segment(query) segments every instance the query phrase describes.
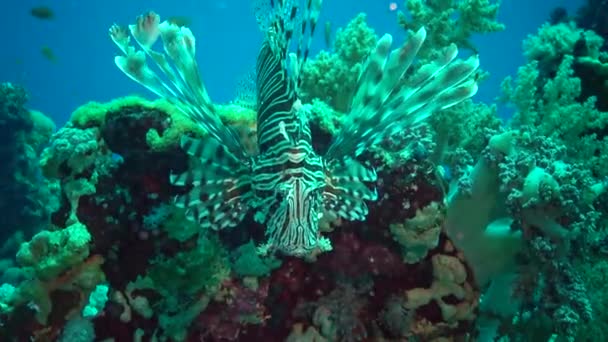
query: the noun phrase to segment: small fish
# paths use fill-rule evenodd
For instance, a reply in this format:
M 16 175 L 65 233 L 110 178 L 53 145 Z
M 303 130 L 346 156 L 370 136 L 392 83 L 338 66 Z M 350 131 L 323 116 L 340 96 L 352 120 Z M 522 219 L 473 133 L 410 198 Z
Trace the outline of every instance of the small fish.
M 184 16 L 173 16 L 169 18 L 168 17 L 167 21 L 180 27 L 187 27 L 191 25 L 192 21 L 190 17 Z
M 111 160 L 115 162 L 115 163 L 119 163 L 119 164 L 124 162 L 124 158 L 119 154 L 115 153 L 112 153 L 111 156 Z
M 54 19 L 54 14 L 53 10 L 49 7 L 45 6 L 38 6 L 40 7 L 35 7 L 30 10 L 30 14 L 34 17 L 38 19 L 45 20 L 50 20 Z
M 55 63 L 56 61 L 57 63 L 57 58 L 53 51 L 50 47 L 46 46 L 43 46 L 41 49 L 41 53 L 43 56 L 45 58 L 51 62 Z
M 441 165 L 438 167 L 438 171 L 441 177 L 448 182 L 452 180 L 452 173 L 451 168 L 447 165 Z
M 327 48 L 331 48 L 332 44 L 331 37 L 332 32 L 331 23 L 330 21 L 326 21 L 325 26 L 325 30 L 324 34 L 325 42 Z

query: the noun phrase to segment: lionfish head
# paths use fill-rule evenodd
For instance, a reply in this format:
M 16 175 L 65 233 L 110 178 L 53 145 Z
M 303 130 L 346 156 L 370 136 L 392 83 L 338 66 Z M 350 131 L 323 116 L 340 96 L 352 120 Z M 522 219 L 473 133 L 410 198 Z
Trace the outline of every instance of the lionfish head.
M 267 228 L 268 244 L 270 248 L 287 255 L 296 256 L 305 256 L 316 250 L 327 250 L 327 240 L 320 236 L 318 225 L 323 212 L 323 186 L 311 186 L 299 178 L 290 183 L 285 185 L 277 191 L 278 207 L 270 213 Z

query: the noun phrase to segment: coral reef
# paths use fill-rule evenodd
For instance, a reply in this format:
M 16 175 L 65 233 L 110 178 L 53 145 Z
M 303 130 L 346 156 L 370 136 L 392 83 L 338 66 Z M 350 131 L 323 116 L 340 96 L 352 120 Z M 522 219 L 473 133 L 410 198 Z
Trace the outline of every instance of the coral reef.
M 50 119 L 40 112 L 26 108 L 27 94 L 24 88 L 10 83 L 1 83 L 0 88 L 0 132 L 2 149 L 1 156 L 2 162 L 0 188 L 2 192 L 2 199 L 0 203 L 0 209 L 3 214 L 2 229 L 0 229 L 0 259 L 15 253 L 20 240 L 29 238 L 38 230 L 44 227 L 53 208 L 52 185 L 40 176 L 38 161 L 39 155 L 55 129 L 55 125 Z
M 573 22 L 562 10 L 523 43 L 527 61 L 514 78 L 505 79 L 503 100 L 516 108 L 511 120 L 498 120 L 496 105 L 467 100 L 437 111 L 426 123 L 404 125 L 364 146 L 348 163 L 327 165 L 330 171 L 373 169 L 377 200 L 367 203 L 365 220 L 351 220 L 328 210 L 317 227 L 332 245 L 331 251 L 315 250 L 305 256 L 263 252 L 267 235 L 251 211 L 234 227 L 217 231 L 188 219 L 189 212 L 173 201 L 202 183 L 177 186 L 172 176 L 205 162 L 208 169 L 226 171 L 190 150 L 179 147 L 192 140 L 204 141 L 197 148 L 215 149 L 218 144 L 205 139 L 215 133 L 193 121 L 181 103 L 127 96 L 104 103 L 90 102 L 75 110 L 69 122 L 51 136 L 52 126 L 39 113 L 26 110 L 23 90 L 11 85 L 0 86 L 0 102 L 8 168 L 7 196 L 20 194 L 26 202 L 3 202 L 6 211 L 13 205 L 39 209 L 10 219 L 11 231 L 36 226 L 14 238 L 13 247 L 1 252 L 16 255 L 14 260 L 0 261 L 0 340 L 61 341 L 83 340 L 148 341 L 486 341 L 498 340 L 569 341 L 603 340 L 607 335 L 608 189 L 605 92 L 606 33 L 590 14 L 606 3 L 590 0 Z M 355 90 L 368 53 L 378 53 L 378 39 L 361 14 L 338 33 L 332 50 L 319 53 L 302 69 L 302 99 L 297 112 L 310 127 L 313 149 L 323 155 L 339 148 L 360 148 L 353 145 L 332 147 L 332 139 L 343 134 L 371 134 L 347 128 L 375 118 L 349 114 L 351 104 L 367 101 Z M 481 0 L 407 1 L 408 13 L 400 16 L 400 24 L 409 31 L 428 26 L 430 42 L 400 86 L 410 86 L 426 60 L 446 51 L 439 47 L 453 42 L 475 51 L 469 39 L 473 33 L 490 33 L 504 28 L 496 19 L 499 4 Z M 253 89 L 243 89 L 230 104 L 211 104 L 216 121 L 230 128 L 246 152 L 255 155 L 259 150 Z M 145 16 L 133 30 L 142 47 L 154 40 L 145 29 L 158 17 Z M 45 183 L 59 184 L 56 207 L 42 205 L 47 199 Z M 255 2 L 259 26 L 268 27 L 268 3 Z M 128 38 L 112 31 L 128 56 Z M 179 28 L 183 44 L 190 42 L 187 28 Z M 200 192 L 197 201 L 214 201 Z M 216 149 L 221 158 L 229 149 Z
M 259 257 L 251 239 L 259 244 L 263 237 L 250 217 L 245 223 L 250 229 L 229 231 L 209 236 L 184 218 L 184 212 L 165 205 L 180 189 L 167 185 L 170 169 L 188 162 L 178 147 L 160 152 L 144 139 L 135 143 L 171 115 L 156 107 L 133 103 L 131 98 L 124 106 L 109 106 L 105 117 L 122 117 L 118 120 L 92 121 L 82 129 L 71 123 L 58 133 L 45 152 L 49 174 L 64 184 L 62 207 L 53 215 L 54 231 L 40 233 L 17 255 L 23 268 L 32 270 L 27 281 L 17 284 L 3 300 L 5 317 L 16 317 L 39 328 L 12 325 L 10 318 L 0 331 L 5 336 L 26 336 L 33 331 L 39 339 L 68 333 L 62 327 L 81 316 L 99 284 L 108 284 L 107 303 L 98 315 L 86 318 L 93 321 L 96 338 L 170 337 L 175 340 L 198 338 L 245 340 L 263 336 L 286 339 L 298 325 L 330 340 L 386 334 L 396 337 L 395 328 L 385 327 L 384 318 L 394 301 L 403 301 L 408 314 L 398 336 L 447 336 L 466 333 L 474 316 L 447 313 L 457 307 L 474 315 L 476 304 L 470 299 L 478 294 L 467 270 L 452 287 L 448 278 L 440 278 L 443 286 L 433 285 L 434 257 L 457 255 L 444 233 L 440 234 L 421 262 L 409 265 L 403 263 L 401 248 L 388 233 L 390 224 L 408 221 L 441 201 L 441 190 L 419 197 L 428 189 L 434 187 L 427 176 L 415 177 L 417 186 L 405 192 L 388 182 L 378 190 L 387 197 L 364 225 L 343 223 L 339 230 L 328 232 L 334 242 L 334 252 L 316 256 L 315 263 L 289 258 Z M 416 299 L 413 290 L 434 293 L 448 287 L 459 288 L 465 281 L 468 294 L 457 292 L 453 301 L 438 303 L 434 298 Z M 390 222 L 382 212 L 417 197 L 426 198 Z M 413 161 L 402 160 L 381 172 L 396 179 L 412 172 Z M 67 138 L 74 150 L 88 152 L 65 154 L 60 141 Z M 355 300 L 358 309 L 349 313 L 340 311 L 344 302 Z M 76 133 L 91 137 L 87 148 L 71 138 Z M 78 180 L 79 184 L 94 183 L 87 191 L 71 190 L 70 184 Z M 70 166 L 71 159 L 93 156 L 90 163 L 78 163 L 76 168 Z M 127 129 L 132 140 L 113 139 Z M 63 295 L 79 293 L 78 299 L 58 301 Z M 82 240 L 70 231 L 75 229 L 86 233 Z M 375 163 L 382 165 L 381 153 L 376 153 Z M 120 150 L 120 160 L 111 157 Z M 443 318 L 447 324 L 435 326 Z M 333 230 L 336 223 L 326 228 Z

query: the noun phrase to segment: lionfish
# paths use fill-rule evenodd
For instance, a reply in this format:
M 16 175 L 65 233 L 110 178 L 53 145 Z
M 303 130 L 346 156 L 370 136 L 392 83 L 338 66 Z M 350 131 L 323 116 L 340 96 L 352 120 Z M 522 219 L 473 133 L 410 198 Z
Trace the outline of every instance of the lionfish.
M 480 64 L 476 55 L 465 60 L 455 59 L 458 51 L 455 45 L 444 48 L 437 59 L 411 72 L 411 67 L 426 36 L 425 28 L 419 29 L 400 47 L 391 51 L 392 35 L 386 34 L 380 38 L 363 65 L 344 124 L 322 157 L 313 150 L 311 129 L 306 111 L 298 97 L 302 69 L 308 57 L 310 45 L 320 12 L 322 0 L 307 0 L 301 16 L 295 0 L 270 0 L 269 23 L 265 29 L 265 37 L 257 57 L 256 70 L 258 152 L 254 155 L 248 154 L 236 131 L 222 122 L 216 112 L 199 73 L 195 57 L 195 39 L 190 29 L 167 21 L 161 23 L 158 14 L 150 13 L 138 17 L 135 25 L 123 28 L 115 24 L 110 28 L 110 36 L 125 55 L 115 57 L 115 63 L 126 75 L 158 95 L 170 101 L 209 134 L 204 138 L 182 137 L 180 145 L 192 158 L 192 166 L 184 173 L 171 175 L 171 184 L 190 187 L 188 194 L 176 196 L 175 205 L 186 209 L 187 218 L 197 221 L 203 227 L 217 230 L 238 225 L 250 210 L 254 210 L 256 221 L 265 225 L 267 242 L 259 247 L 260 253 L 280 252 L 292 256 L 303 257 L 313 252 L 331 250 L 331 242 L 319 232 L 319 219 L 327 213 L 348 220 L 364 220 L 368 212 L 366 201 L 377 200 L 377 192 L 373 185 L 377 178 L 374 170 L 356 160 L 366 149 L 397 132 L 420 124 L 435 111 L 449 107 L 474 95 L 478 89 L 473 75 Z M 146 63 L 146 56 L 153 60 L 166 79 L 162 79 Z M 160 36 L 164 47 L 164 54 L 151 49 Z M 298 36 L 295 53 L 290 51 L 295 30 Z M 141 49 L 137 50 L 130 43 L 129 31 Z

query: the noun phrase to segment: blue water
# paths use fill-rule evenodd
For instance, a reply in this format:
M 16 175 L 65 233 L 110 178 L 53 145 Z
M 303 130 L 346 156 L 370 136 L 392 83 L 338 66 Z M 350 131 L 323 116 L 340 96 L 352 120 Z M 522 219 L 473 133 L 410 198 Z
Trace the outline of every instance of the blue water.
M 132 23 L 137 15 L 151 9 L 165 17 L 176 16 L 187 16 L 193 21 L 190 25 L 197 38 L 197 53 L 199 65 L 211 96 L 217 102 L 226 102 L 233 98 L 236 82 L 252 69 L 261 38 L 249 0 L 225 0 L 221 1 L 193 0 L 152 1 L 130 0 L 83 1 L 79 0 L 45 1 L 23 0 L 5 0 L 0 28 L 4 34 L 3 47 L 0 56 L 0 79 L 21 84 L 31 93 L 30 106 L 52 117 L 58 125 L 63 125 L 75 108 L 88 101 L 105 101 L 128 94 L 140 94 L 147 97 L 151 96 L 135 83 L 125 81 L 124 76 L 114 65 L 113 57 L 118 51 L 107 35 L 108 27 L 115 22 L 122 24 Z M 582 4 L 583 0 L 559 0 L 547 1 L 510 0 L 502 2 L 498 19 L 508 27 L 504 32 L 474 38 L 479 49 L 483 68 L 491 73 L 491 77 L 481 87 L 475 99 L 491 103 L 500 93 L 500 82 L 524 63 L 520 41 L 533 32 L 547 19 L 551 9 L 560 5 L 571 12 Z M 396 36 L 403 35 L 403 30 L 397 24 L 396 11 L 389 11 L 390 0 L 326 0 L 319 23 L 330 19 L 334 28 L 342 27 L 359 12 L 367 12 L 369 25 L 379 34 L 390 33 Z M 40 20 L 30 16 L 30 9 L 35 6 L 49 6 L 56 13 L 53 20 Z M 324 47 L 323 32 L 317 32 L 312 54 Z M 45 46 L 49 47 L 56 57 L 56 62 L 48 61 L 40 51 Z M 507 109 L 501 109 L 501 116 L 509 115 Z M 402 7 L 402 1 L 397 1 L 397 6 Z

